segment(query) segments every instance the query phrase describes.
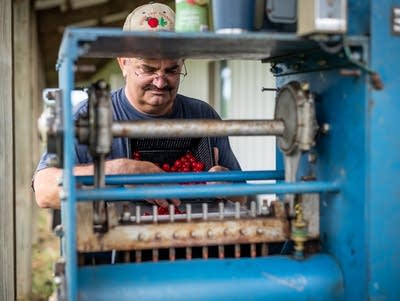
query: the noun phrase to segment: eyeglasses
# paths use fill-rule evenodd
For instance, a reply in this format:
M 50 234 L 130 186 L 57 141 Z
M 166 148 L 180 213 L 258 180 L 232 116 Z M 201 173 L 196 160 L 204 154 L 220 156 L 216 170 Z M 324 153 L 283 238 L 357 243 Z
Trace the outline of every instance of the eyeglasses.
M 175 67 L 171 69 L 167 69 L 167 70 L 160 74 L 160 72 L 159 71 L 155 71 L 153 68 L 144 66 L 145 67 L 139 67 L 139 70 L 134 72 L 136 76 L 140 77 L 144 80 L 151 80 L 158 79 L 162 77 L 166 80 L 175 80 L 182 77 L 186 77 L 187 73 L 186 65 L 184 63 L 183 66 L 183 72 L 179 71 L 179 67 Z

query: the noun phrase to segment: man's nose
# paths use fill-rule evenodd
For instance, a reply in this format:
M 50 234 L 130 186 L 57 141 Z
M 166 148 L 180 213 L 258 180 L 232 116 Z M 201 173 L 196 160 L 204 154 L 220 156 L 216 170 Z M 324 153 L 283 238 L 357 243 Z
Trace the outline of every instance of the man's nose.
M 157 74 L 153 80 L 153 84 L 158 88 L 160 89 L 163 88 L 168 85 L 168 83 L 164 74 L 161 75 Z

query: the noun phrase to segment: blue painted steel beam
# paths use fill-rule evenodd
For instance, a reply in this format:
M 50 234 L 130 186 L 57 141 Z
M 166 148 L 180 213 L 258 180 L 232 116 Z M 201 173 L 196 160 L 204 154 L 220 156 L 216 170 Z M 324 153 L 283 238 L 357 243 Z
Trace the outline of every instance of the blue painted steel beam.
M 71 92 L 74 86 L 74 62 L 77 55 L 76 41 L 72 38 L 62 40 L 64 47 L 60 48 L 58 65 L 59 75 L 59 85 L 62 91 L 63 101 L 64 141 L 64 159 L 62 196 L 60 196 L 61 202 L 62 221 L 64 233 L 63 244 L 64 252 L 66 263 L 67 295 L 68 300 L 72 301 L 76 300 L 77 282 L 77 272 L 76 233 L 76 216 L 75 195 L 76 189 L 75 178 L 73 174 L 73 168 L 75 164 L 74 151 L 74 127 L 72 109 Z
M 105 181 L 107 185 L 138 184 L 152 184 L 175 183 L 195 182 L 214 181 L 236 181 L 259 180 L 284 180 L 284 170 L 270 171 L 265 171 L 234 171 L 213 173 L 207 172 L 171 173 L 149 174 L 116 175 L 112 175 L 106 176 Z M 93 185 L 93 176 L 78 176 L 76 178 L 78 183 L 85 185 Z
M 78 293 L 80 301 L 127 300 L 177 300 L 241 300 L 275 300 L 296 301 L 309 300 L 320 301 L 343 300 L 343 281 L 341 271 L 335 260 L 328 255 L 317 255 L 302 261 L 298 261 L 288 257 L 276 256 L 256 258 L 226 259 L 216 259 L 151 263 L 106 265 L 80 267 L 78 273 Z
M 82 189 L 77 190 L 76 194 L 77 200 L 85 201 L 86 200 L 137 200 L 161 198 L 203 198 L 221 196 L 232 196 L 243 195 L 266 194 L 303 193 L 328 192 L 338 192 L 340 189 L 340 184 L 336 182 L 303 182 L 301 183 L 288 183 L 266 184 L 226 184 L 204 185 L 181 185 L 151 186 L 128 188 L 107 188 L 86 190 Z
M 368 103 L 368 163 L 366 167 L 366 175 L 368 183 L 365 202 L 366 212 L 365 221 L 367 232 L 367 240 L 368 255 L 367 259 L 368 273 L 368 284 L 369 300 L 400 300 L 400 287 L 399 283 L 400 275 L 400 242 L 399 238 L 400 234 L 399 224 L 400 214 L 400 141 L 396 134 L 400 131 L 399 115 L 400 111 L 399 91 L 400 49 L 400 35 L 393 35 L 392 28 L 397 26 L 394 20 L 394 9 L 400 10 L 400 0 L 388 0 L 384 1 L 372 1 L 371 6 L 371 57 L 371 68 L 379 73 L 384 83 L 384 90 L 373 90 L 367 99 Z

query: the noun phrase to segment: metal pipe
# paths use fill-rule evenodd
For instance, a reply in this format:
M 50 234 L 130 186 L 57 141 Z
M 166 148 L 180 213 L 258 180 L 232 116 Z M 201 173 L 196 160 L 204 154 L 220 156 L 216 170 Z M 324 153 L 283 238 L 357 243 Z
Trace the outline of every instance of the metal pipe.
M 298 261 L 286 256 L 277 256 L 253 258 L 229 259 L 216 259 L 185 261 L 181 260 L 172 262 L 137 264 L 130 264 L 116 265 L 111 274 L 109 266 L 84 266 L 79 269 L 78 282 L 81 301 L 92 300 L 132 300 L 132 296 L 139 300 L 186 300 L 194 295 L 196 300 L 289 300 L 342 301 L 344 297 L 344 284 L 342 272 L 335 259 L 327 255 L 316 255 L 304 260 Z M 116 284 L 125 289 L 115 289 Z M 151 277 L 141 276 L 139 275 L 151 275 Z M 171 290 L 171 282 L 174 286 Z
M 280 120 L 216 120 L 212 119 L 182 120 L 145 120 L 118 122 L 112 123 L 112 133 L 114 137 L 147 138 L 184 137 L 208 137 L 231 136 L 253 136 L 268 135 L 281 136 L 285 128 L 284 122 Z
M 74 142 L 72 105 L 67 105 L 72 103 L 71 98 L 71 93 L 66 92 L 73 90 L 74 76 L 73 68 L 75 51 L 70 49 L 71 41 L 63 41 L 64 45 L 68 50 L 68 56 L 65 51 L 62 56 L 63 57 L 62 66 L 58 65 L 59 71 L 59 82 L 62 92 L 64 106 L 63 107 L 64 132 L 63 136 L 64 140 L 64 149 L 63 154 L 64 158 L 63 175 L 63 198 L 61 198 L 61 205 L 62 223 L 65 230 L 63 246 L 63 252 L 66 262 L 66 279 L 68 279 L 67 294 L 67 299 L 72 301 L 77 300 L 77 282 L 78 268 L 77 266 L 78 258 L 76 250 L 76 232 L 77 234 L 76 218 L 77 214 L 74 202 L 76 195 L 76 189 L 75 178 L 73 174 L 73 168 L 75 164 L 73 155 L 74 153 Z M 58 64 L 62 63 L 58 60 Z
M 106 176 L 105 180 L 107 185 L 139 184 L 153 184 L 176 183 L 215 181 L 236 181 L 259 180 L 280 180 L 284 179 L 284 171 L 280 170 L 272 171 L 266 170 L 264 171 L 233 171 L 213 173 L 205 172 L 172 173 L 150 174 L 113 175 Z M 77 176 L 76 178 L 77 182 L 86 185 L 93 185 L 93 176 Z
M 226 184 L 204 185 L 191 185 L 185 186 L 179 185 L 149 186 L 129 188 L 114 188 L 92 189 L 88 190 L 82 189 L 77 190 L 77 200 L 82 201 L 88 201 L 105 199 L 110 201 L 115 200 L 138 200 L 164 198 L 203 198 L 221 196 L 254 195 L 257 194 L 266 194 L 305 193 L 328 192 L 340 192 L 340 184 L 336 182 L 320 182 L 281 183 L 271 184 Z

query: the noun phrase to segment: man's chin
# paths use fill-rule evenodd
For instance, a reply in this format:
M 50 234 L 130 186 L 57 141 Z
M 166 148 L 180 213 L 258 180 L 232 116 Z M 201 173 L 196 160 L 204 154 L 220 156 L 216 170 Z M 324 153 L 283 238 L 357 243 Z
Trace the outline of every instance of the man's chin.
M 150 101 L 147 103 L 146 110 L 148 114 L 157 115 L 163 115 L 167 113 L 170 109 L 171 105 L 170 106 L 171 102 L 168 100 L 158 100 L 156 101 Z

